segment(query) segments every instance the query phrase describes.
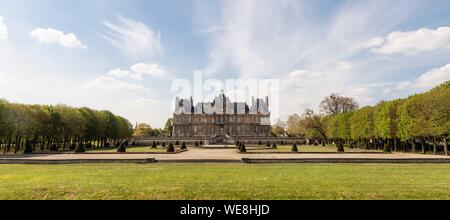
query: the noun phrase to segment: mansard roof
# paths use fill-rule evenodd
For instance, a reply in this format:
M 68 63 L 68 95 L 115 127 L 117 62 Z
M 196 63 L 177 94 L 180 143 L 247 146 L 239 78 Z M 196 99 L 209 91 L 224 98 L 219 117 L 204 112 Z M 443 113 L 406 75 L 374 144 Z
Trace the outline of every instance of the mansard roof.
M 266 96 L 266 102 L 262 99 L 257 99 L 255 100 L 252 96 L 252 102 L 250 107 L 246 102 L 230 102 L 230 99 L 222 92 L 211 101 L 213 102 L 199 102 L 194 106 L 192 98 L 190 99 L 179 99 L 179 97 L 176 98 L 175 106 L 175 110 L 174 114 L 189 114 L 193 113 L 198 114 L 256 114 L 258 113 L 263 114 L 269 114 L 268 103 L 268 99 Z

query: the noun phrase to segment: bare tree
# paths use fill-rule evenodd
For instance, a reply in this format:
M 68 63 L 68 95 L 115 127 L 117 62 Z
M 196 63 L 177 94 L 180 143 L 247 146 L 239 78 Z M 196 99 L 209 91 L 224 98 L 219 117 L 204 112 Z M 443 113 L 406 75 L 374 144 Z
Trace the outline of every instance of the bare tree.
M 324 98 L 320 105 L 321 111 L 327 114 L 331 115 L 335 115 L 351 111 L 357 110 L 359 106 L 357 102 L 353 98 L 349 97 L 339 96 L 341 95 L 333 93 L 329 96 Z
M 309 129 L 315 130 L 317 132 L 321 135 L 322 135 L 324 139 L 328 139 L 327 138 L 324 126 L 321 119 L 322 117 L 319 115 L 315 114 L 313 110 L 309 109 L 305 109 L 304 117 L 305 117 L 307 121 L 306 128 Z

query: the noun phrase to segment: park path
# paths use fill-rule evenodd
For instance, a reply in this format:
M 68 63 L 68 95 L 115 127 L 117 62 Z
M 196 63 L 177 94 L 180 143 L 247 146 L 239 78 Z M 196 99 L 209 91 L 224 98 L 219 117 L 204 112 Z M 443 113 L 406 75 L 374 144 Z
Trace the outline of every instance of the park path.
M 450 157 L 439 155 L 429 155 L 405 153 L 380 154 L 366 153 L 326 153 L 322 154 L 312 153 L 305 153 L 293 154 L 283 153 L 255 154 L 240 154 L 234 149 L 206 149 L 190 148 L 188 151 L 175 154 L 97 154 L 93 153 L 79 154 L 44 154 L 18 155 L 0 156 L 0 160 L 16 159 L 23 160 L 71 160 L 82 159 L 86 160 L 105 159 L 112 160 L 129 159 L 142 159 L 153 158 L 160 162 L 177 161 L 210 161 L 239 162 L 242 158 L 261 159 L 348 159 L 429 159 L 450 159 Z

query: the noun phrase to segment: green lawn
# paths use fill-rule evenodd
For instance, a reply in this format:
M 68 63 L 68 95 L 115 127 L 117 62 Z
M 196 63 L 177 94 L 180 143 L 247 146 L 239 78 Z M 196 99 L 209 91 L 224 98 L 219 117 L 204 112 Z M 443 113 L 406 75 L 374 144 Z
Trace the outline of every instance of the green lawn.
M 245 164 L 75 164 L 71 165 L 0 165 L 0 199 L 450 199 L 450 164 L 263 164 L 259 165 Z
M 247 148 L 246 146 L 247 152 L 290 152 L 292 148 L 292 145 L 279 145 L 278 144 L 277 149 L 265 149 L 265 145 L 249 145 Z M 304 145 L 297 145 L 299 152 L 337 152 L 337 148 L 334 146 L 324 146 Z M 383 152 L 380 150 L 369 150 L 357 148 L 345 148 L 345 152 Z

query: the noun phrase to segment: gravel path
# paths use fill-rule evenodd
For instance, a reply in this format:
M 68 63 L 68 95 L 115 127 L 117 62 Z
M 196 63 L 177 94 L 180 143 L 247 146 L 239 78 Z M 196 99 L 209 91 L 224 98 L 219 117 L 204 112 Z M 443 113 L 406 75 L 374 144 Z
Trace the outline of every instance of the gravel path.
M 177 160 L 235 160 L 237 161 L 243 158 L 278 159 L 285 159 L 287 158 L 292 159 L 303 158 L 307 159 L 314 158 L 337 158 L 341 159 L 348 158 L 353 158 L 362 159 L 366 158 L 373 159 L 415 159 L 450 158 L 442 155 L 429 155 L 405 153 L 395 153 L 389 154 L 353 153 L 349 154 L 337 153 L 329 153 L 319 154 L 315 153 L 285 154 L 238 154 L 235 149 L 202 149 L 190 148 L 188 151 L 176 154 L 96 154 L 92 153 L 86 154 L 44 154 L 24 155 L 0 156 L 0 160 L 11 159 L 40 160 L 54 160 L 77 159 L 137 159 L 154 158 L 159 161 L 170 160 L 170 161 Z

